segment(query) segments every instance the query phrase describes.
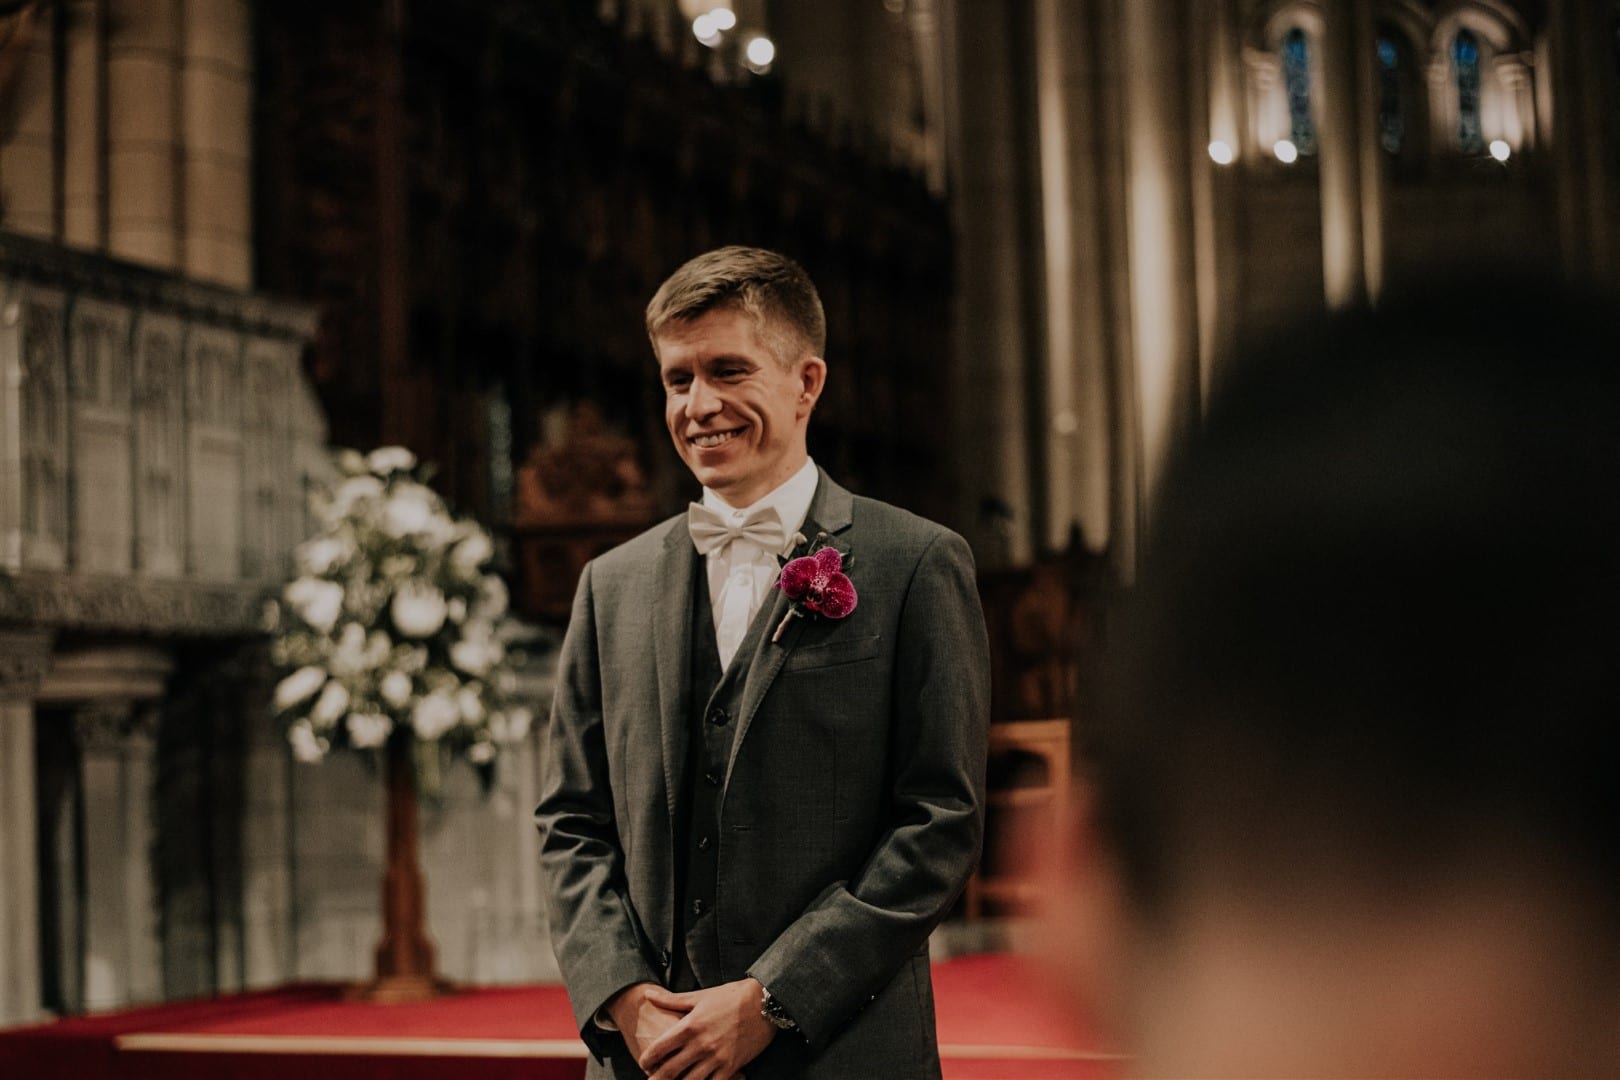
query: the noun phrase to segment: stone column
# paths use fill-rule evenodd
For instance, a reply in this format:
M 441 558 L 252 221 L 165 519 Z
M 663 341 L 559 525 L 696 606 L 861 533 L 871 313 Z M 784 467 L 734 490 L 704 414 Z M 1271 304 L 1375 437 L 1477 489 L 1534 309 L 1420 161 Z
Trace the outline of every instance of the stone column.
M 1241 42 L 1231 0 L 1196 0 L 1194 26 L 1203 28 L 1192 37 L 1195 111 L 1188 150 L 1192 175 L 1194 211 L 1197 228 L 1197 281 L 1201 407 L 1214 380 L 1216 362 L 1231 352 L 1240 332 L 1243 268 L 1239 165 L 1222 166 L 1212 161 L 1210 147 L 1217 142 L 1225 144 L 1237 158 L 1252 161 L 1256 155 L 1244 117 Z M 1274 75 L 1275 69 L 1268 64 L 1264 69 Z
M 1074 288 L 1074 223 L 1072 218 L 1069 83 L 1068 70 L 1072 55 L 1066 35 L 1067 16 L 1075 15 L 1075 8 L 1058 0 L 1034 0 L 1034 52 L 1044 269 L 1044 355 L 1039 363 L 1040 407 L 1031 412 L 1039 427 L 1042 491 L 1045 525 L 1044 535 L 1037 538 L 1041 546 L 1061 550 L 1071 521 L 1078 519 L 1073 487 L 1083 468 L 1077 453 L 1078 422 L 1073 375 L 1077 364 L 1076 313 L 1072 304 Z
M 1338 309 L 1358 305 L 1366 300 L 1361 197 L 1361 143 L 1358 120 L 1362 100 L 1358 51 L 1363 51 L 1352 0 L 1322 0 L 1323 32 L 1313 44 L 1321 55 L 1319 148 L 1325 300 L 1330 308 Z
M 1137 512 L 1150 505 L 1168 450 L 1180 430 L 1195 419 L 1199 400 L 1194 231 L 1189 161 L 1188 24 L 1183 0 L 1124 0 L 1120 22 L 1124 40 L 1127 197 L 1135 397 L 1140 463 L 1137 470 Z
M 1030 298 L 1038 294 L 1039 255 L 1031 250 L 1032 209 L 1040 205 L 1039 181 L 1026 124 L 1032 113 L 1027 75 L 1031 48 L 1027 2 L 954 4 L 943 24 L 952 85 L 947 96 L 951 117 L 949 147 L 956 268 L 951 401 L 956 402 L 958 445 L 989 448 L 986 452 L 963 456 L 955 465 L 964 503 L 959 513 L 983 567 L 1028 562 L 1033 557 L 1037 509 L 1030 438 L 1040 438 L 1041 426 L 1031 424 L 1029 373 L 1038 360 L 1037 325 Z M 1008 518 L 986 515 L 987 506 L 1005 508 Z
M 84 1005 L 91 1012 L 159 999 L 161 992 L 160 950 L 158 945 L 155 884 L 152 869 L 152 797 L 155 718 L 124 699 L 105 699 L 86 704 L 74 714 L 74 729 L 82 760 L 85 884 Z
M 183 270 L 191 277 L 241 288 L 251 286 L 251 224 L 252 84 L 249 12 L 246 0 L 183 0 L 183 34 L 179 73 L 181 105 L 181 143 L 183 147 Z
M 1378 38 L 1375 12 L 1369 0 L 1354 0 L 1355 54 L 1353 58 L 1358 81 L 1357 138 L 1360 167 L 1360 204 L 1363 251 L 1363 273 L 1367 300 L 1376 305 L 1383 291 L 1387 270 L 1386 240 L 1388 189 L 1388 159 L 1381 142 L 1379 97 L 1381 89 L 1377 44 Z
M 108 0 L 108 251 L 113 255 L 171 270 L 179 264 L 177 155 L 179 0 Z
M 0 154 L 0 209 L 5 229 L 54 240 L 58 231 L 57 201 L 59 177 L 54 146 L 56 115 L 55 45 L 53 21 L 47 12 L 33 20 L 25 53 L 20 57 L 13 87 L 9 135 Z
M 51 634 L 40 631 L 7 631 L 0 635 L 0 883 L 0 1022 L 0 1028 L 42 1019 L 40 955 L 39 951 L 38 870 L 33 696 L 50 662 Z
M 63 123 L 63 242 L 87 250 L 103 250 L 107 241 L 106 200 L 107 164 L 105 155 L 107 88 L 105 0 L 70 0 L 66 23 Z
M 1547 78 L 1551 78 L 1551 113 L 1555 127 L 1547 134 L 1551 145 L 1564 268 L 1571 277 L 1591 279 L 1611 288 L 1620 284 L 1620 235 L 1616 229 L 1616 214 L 1620 212 L 1620 179 L 1612 155 L 1619 135 L 1615 118 L 1620 109 L 1620 87 L 1614 64 L 1612 15 L 1588 0 L 1553 0 L 1549 7 Z
M 1045 354 L 1037 363 L 1041 391 L 1031 417 L 1040 423 L 1045 526 L 1038 540 L 1045 547 L 1060 551 L 1068 545 L 1071 525 L 1079 523 L 1088 546 L 1097 551 L 1117 540 L 1114 502 L 1116 457 L 1111 373 L 1117 340 L 1115 286 L 1122 279 L 1109 245 L 1116 238 L 1105 224 L 1122 195 L 1109 184 L 1118 155 L 1106 146 L 1118 136 L 1118 126 L 1100 119 L 1109 112 L 1101 88 L 1118 80 L 1103 42 L 1106 31 L 1093 11 L 1057 0 L 1042 0 L 1036 5 L 1034 31 L 1044 266 Z

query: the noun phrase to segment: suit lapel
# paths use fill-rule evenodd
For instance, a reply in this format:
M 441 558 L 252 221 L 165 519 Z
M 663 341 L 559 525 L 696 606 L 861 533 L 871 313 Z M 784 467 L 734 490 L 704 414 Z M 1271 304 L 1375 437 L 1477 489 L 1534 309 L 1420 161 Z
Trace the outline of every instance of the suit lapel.
M 804 618 L 791 618 L 779 641 L 772 642 L 772 637 L 791 607 L 791 601 L 778 589 L 773 589 L 767 605 L 770 613 L 756 644 L 745 674 L 739 714 L 739 726 L 732 744 L 725 775 L 728 784 L 737 757 L 757 709 L 803 631 Z M 853 498 L 849 492 L 831 480 L 824 470 L 820 470 L 817 489 L 800 532 L 812 541 L 821 532 L 834 537 L 848 529 L 851 523 Z
M 671 829 L 677 814 L 677 801 L 685 773 L 688 742 L 686 729 L 689 712 L 690 675 L 690 641 L 694 581 L 699 561 L 683 518 L 671 527 L 654 570 L 653 586 L 655 597 L 652 624 L 664 776 Z

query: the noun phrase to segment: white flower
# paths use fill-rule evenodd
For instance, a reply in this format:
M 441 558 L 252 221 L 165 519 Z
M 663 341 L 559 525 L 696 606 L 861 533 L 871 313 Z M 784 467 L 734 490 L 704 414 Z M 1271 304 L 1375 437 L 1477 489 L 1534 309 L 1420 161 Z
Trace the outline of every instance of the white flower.
M 347 622 L 338 636 L 335 648 L 329 660 L 329 665 L 334 676 L 346 676 L 356 674 L 363 670 L 365 661 L 366 632 L 360 624 L 355 622 Z
M 384 665 L 388 660 L 392 647 L 392 642 L 388 634 L 381 629 L 372 631 L 368 638 L 363 659 L 362 669 L 366 671 L 372 671 Z
M 289 727 L 288 738 L 295 758 L 300 762 L 311 763 L 320 761 L 328 749 L 329 743 L 315 734 L 312 727 L 306 722 L 299 722 Z
M 367 471 L 366 458 L 354 449 L 346 448 L 339 451 L 336 456 L 338 466 L 346 474 L 351 476 L 363 474 Z
M 465 620 L 468 612 L 466 601 L 460 597 L 452 597 L 447 604 L 447 618 L 453 623 L 460 624 Z
M 414 556 L 407 554 L 392 554 L 383 558 L 378 565 L 378 572 L 383 578 L 392 580 L 407 577 L 415 573 L 418 567 L 418 560 Z
M 404 672 L 395 670 L 384 676 L 379 685 L 379 693 L 386 703 L 396 708 L 403 708 L 410 701 L 413 694 L 413 684 L 409 675 Z
M 410 580 L 401 584 L 395 592 L 390 611 L 395 628 L 405 637 L 424 638 L 437 633 L 443 625 L 447 614 L 445 597 L 437 587 L 419 580 Z
M 490 574 L 485 576 L 481 584 L 479 602 L 480 611 L 487 618 L 498 619 L 507 611 L 510 599 L 508 590 L 504 582 L 498 575 Z
M 392 722 L 384 715 L 372 713 L 355 713 L 348 716 L 347 725 L 351 744 L 356 748 L 365 749 L 380 747 L 385 743 L 392 729 Z
M 334 725 L 348 710 L 350 699 L 347 689 L 340 683 L 334 680 L 327 683 L 310 711 L 309 718 L 317 727 L 328 728 Z
M 525 739 L 532 724 L 532 713 L 527 707 L 515 707 L 504 712 L 491 713 L 488 724 L 490 736 L 498 743 L 515 743 Z
M 354 554 L 354 545 L 351 539 L 327 536 L 313 539 L 300 544 L 296 550 L 296 561 L 303 574 L 319 577 L 325 577 L 336 567 Z
M 316 692 L 327 680 L 327 672 L 318 666 L 310 665 L 301 668 L 284 677 L 276 686 L 273 699 L 275 707 L 279 710 L 287 709 L 304 701 Z
M 476 725 L 485 717 L 485 709 L 478 691 L 473 686 L 466 686 L 456 692 L 456 701 L 462 720 L 469 725 Z
M 428 741 L 435 740 L 456 726 L 460 717 L 460 709 L 455 699 L 449 693 L 435 692 L 427 695 L 417 702 L 411 717 L 412 726 L 418 738 Z
M 463 639 L 452 644 L 450 648 L 450 659 L 454 666 L 470 675 L 482 677 L 488 674 L 493 665 L 499 662 L 502 657 L 502 650 L 499 643 L 487 640 Z
M 279 603 L 272 598 L 264 602 L 261 610 L 260 625 L 261 629 L 267 633 L 274 633 L 279 629 L 281 624 Z
M 449 558 L 452 569 L 461 576 L 469 580 L 475 578 L 480 567 L 493 557 L 494 551 L 489 535 L 480 529 L 458 543 L 451 550 Z
M 417 458 L 410 450 L 399 446 L 389 446 L 375 449 L 366 456 L 365 464 L 372 472 L 383 475 L 396 471 L 409 471 L 417 465 Z
M 424 645 L 413 645 L 397 649 L 393 661 L 393 667 L 397 670 L 410 674 L 419 673 L 425 669 L 429 659 L 428 651 Z
M 384 489 L 382 483 L 377 477 L 369 475 L 351 476 L 340 484 L 333 496 L 333 500 L 330 509 L 331 521 L 349 516 L 355 505 L 363 499 L 378 498 L 382 496 Z
M 436 498 L 430 489 L 418 484 L 398 485 L 388 497 L 384 505 L 380 527 L 389 536 L 399 538 L 428 531 L 435 521 L 443 516 L 438 507 Z
M 309 577 L 302 577 L 288 584 L 283 591 L 283 597 L 306 624 L 323 634 L 331 631 L 342 609 L 344 597 L 343 587 L 337 583 Z
M 478 741 L 470 745 L 466 751 L 467 760 L 475 764 L 484 764 L 493 760 L 496 755 L 496 748 L 492 743 L 485 741 Z

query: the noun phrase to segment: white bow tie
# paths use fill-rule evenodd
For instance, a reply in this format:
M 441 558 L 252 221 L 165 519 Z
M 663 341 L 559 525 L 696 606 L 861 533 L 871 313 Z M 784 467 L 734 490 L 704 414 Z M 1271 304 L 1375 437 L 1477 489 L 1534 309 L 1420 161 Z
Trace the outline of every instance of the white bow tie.
M 789 537 L 778 510 L 769 506 L 757 508 L 746 515 L 740 522 L 732 523 L 727 516 L 699 503 L 689 505 L 688 526 L 694 545 L 699 553 L 705 555 L 737 539 L 746 539 L 769 554 L 778 554 L 786 548 Z

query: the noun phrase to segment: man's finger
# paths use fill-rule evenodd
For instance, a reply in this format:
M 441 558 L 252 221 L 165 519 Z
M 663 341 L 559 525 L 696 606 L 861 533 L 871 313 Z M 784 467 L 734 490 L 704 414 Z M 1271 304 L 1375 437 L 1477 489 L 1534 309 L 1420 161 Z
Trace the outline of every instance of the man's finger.
M 700 1000 L 699 993 L 694 992 L 682 993 L 673 992 L 661 987 L 650 987 L 646 993 L 646 1000 L 659 1007 L 668 1010 L 682 1012 L 689 1012 Z
M 689 1026 L 684 1019 L 673 1025 L 658 1036 L 644 1045 L 642 1054 L 637 1060 L 643 1069 L 650 1072 L 654 1066 L 660 1063 L 685 1046 L 690 1036 Z
M 650 1073 L 649 1080 L 680 1080 L 688 1076 L 688 1071 L 698 1064 L 705 1055 L 695 1046 L 688 1044 L 682 1046 L 659 1064 L 656 1070 Z M 705 1067 L 695 1071 L 692 1075 L 699 1076 L 708 1076 L 711 1070 Z

